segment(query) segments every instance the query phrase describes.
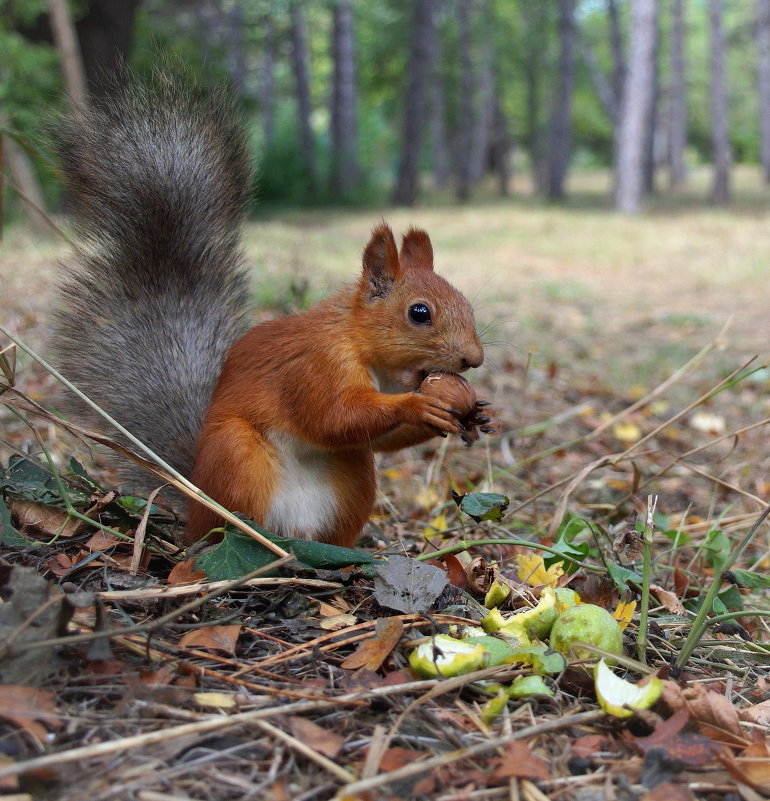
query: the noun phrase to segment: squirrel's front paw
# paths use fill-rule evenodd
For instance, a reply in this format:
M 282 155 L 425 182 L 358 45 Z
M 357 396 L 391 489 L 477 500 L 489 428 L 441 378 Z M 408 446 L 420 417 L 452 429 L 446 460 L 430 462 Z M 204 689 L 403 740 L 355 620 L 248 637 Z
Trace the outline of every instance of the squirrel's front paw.
M 409 398 L 410 412 L 410 423 L 418 425 L 426 425 L 435 429 L 443 436 L 450 434 L 458 433 L 462 428 L 458 420 L 460 412 L 441 399 L 418 393 L 413 393 Z

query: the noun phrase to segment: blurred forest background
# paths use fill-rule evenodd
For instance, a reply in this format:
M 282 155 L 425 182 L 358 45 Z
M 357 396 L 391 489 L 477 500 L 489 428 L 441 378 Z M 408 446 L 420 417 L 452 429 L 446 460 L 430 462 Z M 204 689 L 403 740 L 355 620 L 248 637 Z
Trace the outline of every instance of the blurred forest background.
M 641 210 L 648 196 L 681 191 L 695 167 L 708 165 L 709 179 L 698 197 L 705 203 L 729 204 L 735 164 L 762 165 L 756 181 L 770 182 L 770 0 L 339 0 L 2 0 L 0 26 L 0 111 L 12 191 L 6 191 L 6 215 L 18 214 L 18 194 L 44 207 L 58 207 L 57 182 L 38 143 L 50 113 L 63 107 L 65 92 L 81 101 L 99 102 L 113 91 L 114 68 L 123 58 L 140 72 L 149 70 L 161 54 L 171 53 L 211 85 L 227 79 L 240 97 L 250 129 L 257 170 L 255 193 L 262 205 L 322 206 L 464 202 L 493 192 L 568 202 L 575 177 L 593 172 L 606 177 L 598 187 L 608 205 L 630 214 Z

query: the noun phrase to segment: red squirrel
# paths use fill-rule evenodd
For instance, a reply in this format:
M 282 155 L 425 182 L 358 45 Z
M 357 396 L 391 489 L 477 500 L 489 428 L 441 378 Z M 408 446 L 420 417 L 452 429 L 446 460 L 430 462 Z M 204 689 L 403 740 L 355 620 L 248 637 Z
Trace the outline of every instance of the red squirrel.
M 387 224 L 377 225 L 363 254 L 363 269 L 358 281 L 302 314 L 274 319 L 242 332 L 247 303 L 238 235 L 250 184 L 245 137 L 226 97 L 181 86 L 161 73 L 145 84 L 134 81 L 115 101 L 77 113 L 60 127 L 59 153 L 74 207 L 75 227 L 80 236 L 77 261 L 60 286 L 54 345 L 62 371 L 103 408 L 219 503 L 250 518 L 275 534 L 352 546 L 373 509 L 376 487 L 374 451 L 392 451 L 460 431 L 459 412 L 442 399 L 416 392 L 423 378 L 432 371 L 459 373 L 482 364 L 483 354 L 470 305 L 462 294 L 434 272 L 431 242 L 425 231 L 410 229 L 399 250 Z M 183 540 L 192 543 L 223 523 L 217 515 L 193 501 Z M 105 426 L 93 412 L 74 406 L 75 413 L 96 428 Z M 490 419 L 478 410 L 473 421 L 484 425 Z M 148 483 L 136 473 L 129 476 L 140 487 Z

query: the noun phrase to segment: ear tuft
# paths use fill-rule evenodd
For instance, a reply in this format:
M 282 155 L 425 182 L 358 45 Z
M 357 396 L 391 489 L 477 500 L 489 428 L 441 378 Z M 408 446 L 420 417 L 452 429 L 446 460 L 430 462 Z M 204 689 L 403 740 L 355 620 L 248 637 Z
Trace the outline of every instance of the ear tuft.
M 400 259 L 402 266 L 406 269 L 422 269 L 433 270 L 433 251 L 431 242 L 427 233 L 423 230 L 414 228 L 410 228 L 403 238 L 400 255 Z
M 362 260 L 363 268 L 363 277 L 369 286 L 368 294 L 370 299 L 383 296 L 388 294 L 393 283 L 400 278 L 402 272 L 396 243 L 391 228 L 383 222 L 374 228 L 371 238 L 364 251 Z

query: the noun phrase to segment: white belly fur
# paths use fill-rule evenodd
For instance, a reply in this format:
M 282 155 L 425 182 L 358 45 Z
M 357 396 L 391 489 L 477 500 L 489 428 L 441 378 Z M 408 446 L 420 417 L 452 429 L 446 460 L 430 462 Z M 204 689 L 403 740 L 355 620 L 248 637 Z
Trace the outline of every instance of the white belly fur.
M 281 465 L 279 479 L 265 525 L 267 529 L 281 535 L 305 539 L 315 539 L 318 534 L 331 530 L 337 511 L 337 500 L 329 476 L 328 453 L 303 443 L 288 433 L 270 433 L 269 438 L 279 451 Z

